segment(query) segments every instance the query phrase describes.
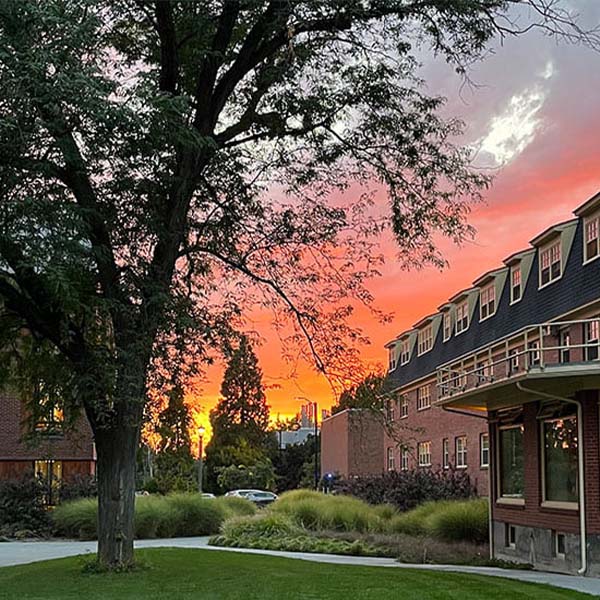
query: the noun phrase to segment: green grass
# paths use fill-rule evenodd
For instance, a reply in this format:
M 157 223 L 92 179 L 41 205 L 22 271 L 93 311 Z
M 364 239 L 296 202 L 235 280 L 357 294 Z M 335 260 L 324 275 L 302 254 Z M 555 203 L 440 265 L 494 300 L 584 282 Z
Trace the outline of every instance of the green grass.
M 138 552 L 144 568 L 134 572 L 119 574 L 82 574 L 82 558 L 71 558 L 0 569 L 0 599 L 21 600 L 142 600 L 240 600 L 349 600 L 398 600 L 504 600 L 508 597 L 523 600 L 584 600 L 590 596 L 560 589 L 490 577 L 418 570 L 322 564 L 281 558 L 204 550 L 174 549 L 153 549 Z

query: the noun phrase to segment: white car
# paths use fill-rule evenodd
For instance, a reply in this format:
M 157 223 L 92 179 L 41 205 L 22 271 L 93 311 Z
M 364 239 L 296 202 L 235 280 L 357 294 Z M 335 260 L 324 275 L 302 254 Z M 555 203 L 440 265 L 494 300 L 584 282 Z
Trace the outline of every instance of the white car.
M 260 506 L 264 506 L 273 502 L 279 497 L 275 494 L 269 491 L 250 489 L 241 489 L 237 490 L 233 490 L 226 493 L 225 496 L 230 497 L 240 497 L 245 498 Z

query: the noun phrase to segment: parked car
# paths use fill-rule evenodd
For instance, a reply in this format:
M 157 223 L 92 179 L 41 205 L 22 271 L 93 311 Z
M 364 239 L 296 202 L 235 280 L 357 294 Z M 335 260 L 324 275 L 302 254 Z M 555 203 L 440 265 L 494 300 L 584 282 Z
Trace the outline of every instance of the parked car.
M 269 491 L 249 489 L 240 489 L 238 490 L 233 490 L 226 493 L 225 496 L 242 497 L 247 499 L 259 506 L 265 506 L 275 501 L 278 497 L 277 495 Z
M 202 493 L 201 492 L 201 497 L 205 499 L 214 499 L 216 498 L 215 494 L 206 492 Z

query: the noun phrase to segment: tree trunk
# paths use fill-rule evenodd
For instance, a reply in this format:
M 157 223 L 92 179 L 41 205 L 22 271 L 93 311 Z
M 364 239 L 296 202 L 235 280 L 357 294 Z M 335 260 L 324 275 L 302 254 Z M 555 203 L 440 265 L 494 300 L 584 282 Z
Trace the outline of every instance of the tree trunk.
M 99 503 L 98 518 L 98 560 L 103 566 L 113 569 L 127 567 L 133 563 L 134 519 L 136 459 L 139 434 L 135 427 L 119 426 L 96 431 L 98 498 Z

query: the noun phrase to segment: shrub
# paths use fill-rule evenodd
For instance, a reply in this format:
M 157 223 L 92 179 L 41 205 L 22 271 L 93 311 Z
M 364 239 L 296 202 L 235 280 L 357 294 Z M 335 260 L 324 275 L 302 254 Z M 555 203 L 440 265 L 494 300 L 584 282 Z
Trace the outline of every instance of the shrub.
M 242 503 L 227 503 L 203 498 L 196 494 L 181 493 L 167 496 L 150 495 L 137 497 L 135 508 L 135 536 L 139 538 L 210 535 L 218 532 L 225 518 L 237 511 L 248 510 Z M 52 516 L 56 532 L 60 535 L 85 539 L 94 539 L 97 535 L 97 499 L 81 499 L 63 504 L 55 509 Z
M 10 536 L 19 531 L 27 531 L 38 534 L 47 532 L 50 523 L 44 502 L 47 487 L 38 479 L 31 474 L 24 477 L 0 481 L 0 528 Z
M 427 535 L 443 541 L 453 541 L 486 542 L 488 534 L 488 504 L 486 499 L 475 499 L 464 501 L 450 501 L 428 502 L 410 511 L 392 518 L 389 529 L 393 532 L 410 535 Z
M 346 496 L 334 496 L 306 490 L 299 490 L 283 494 L 271 507 L 272 511 L 290 515 L 298 525 L 310 530 L 321 530 L 328 529 L 340 531 L 358 531 L 381 530 L 384 526 L 384 517 L 390 514 L 389 510 L 375 509 L 359 499 Z
M 437 471 L 431 470 L 418 469 L 409 471 L 393 471 L 377 476 L 360 477 L 350 480 L 342 481 L 336 484 L 336 488 L 339 492 L 352 495 L 371 504 L 391 504 L 401 511 L 407 511 L 427 501 L 444 500 L 461 500 L 468 499 L 476 495 L 476 491 L 470 481 L 469 475 L 464 471 L 450 469 Z
M 90 498 L 97 497 L 97 482 L 95 477 L 90 475 L 76 475 L 61 483 L 59 496 L 61 503 L 74 500 L 81 498 Z
M 226 519 L 227 518 L 238 516 L 250 516 L 256 514 L 257 508 L 255 504 L 245 498 L 233 496 L 226 497 L 225 495 L 211 500 L 213 502 L 221 506 L 225 512 Z
M 221 528 L 221 533 L 225 536 L 231 538 L 238 538 L 242 536 L 246 536 L 256 538 L 265 536 L 269 537 L 276 536 L 284 536 L 298 535 L 302 533 L 302 529 L 287 515 L 268 512 L 264 512 L 258 515 L 242 517 L 236 517 L 225 521 Z
M 52 513 L 52 519 L 58 533 L 67 537 L 74 537 L 82 539 L 95 539 L 97 536 L 97 500 L 93 499 L 81 499 L 71 502 L 67 502 L 56 507 Z
M 488 537 L 488 502 L 484 499 L 478 499 L 469 501 L 448 503 L 431 514 L 427 522 L 427 526 L 429 534 L 439 539 L 447 541 L 461 541 L 484 542 Z

